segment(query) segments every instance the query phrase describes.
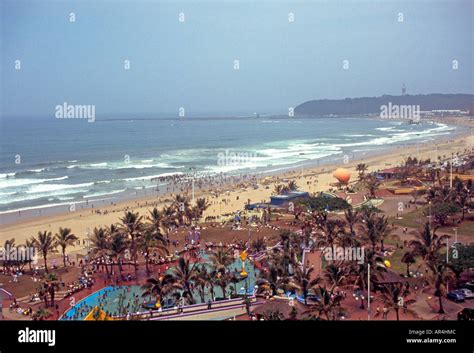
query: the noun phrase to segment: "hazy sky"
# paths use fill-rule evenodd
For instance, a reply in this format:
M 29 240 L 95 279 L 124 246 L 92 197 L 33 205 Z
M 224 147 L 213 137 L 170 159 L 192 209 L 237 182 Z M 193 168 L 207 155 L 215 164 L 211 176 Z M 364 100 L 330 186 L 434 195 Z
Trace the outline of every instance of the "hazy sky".
M 176 112 L 183 106 L 189 115 L 209 112 L 214 114 L 277 113 L 310 99 L 337 98 L 400 94 L 402 83 L 406 83 L 408 94 L 445 93 L 473 93 L 473 1 L 312 1 L 297 3 L 293 1 L 273 1 L 262 3 L 246 1 L 189 1 L 185 2 L 157 1 L 43 1 L 1 0 L 1 50 L 2 110 L 5 116 L 54 114 L 54 107 L 66 101 L 71 104 L 95 104 L 97 116 L 118 113 Z M 124 60 L 130 60 L 131 70 L 124 70 Z M 15 60 L 21 60 L 21 70 L 15 70 Z M 452 60 L 458 60 L 459 68 L 453 71 Z M 240 70 L 234 70 L 234 60 L 239 60 Z M 185 23 L 178 22 L 181 11 L 185 17 Z M 343 60 L 348 60 L 349 69 L 343 69 Z M 289 12 L 294 13 L 294 22 L 289 22 Z M 75 22 L 69 21 L 71 11 L 75 14 Z M 399 12 L 403 13 L 403 22 L 399 22 Z

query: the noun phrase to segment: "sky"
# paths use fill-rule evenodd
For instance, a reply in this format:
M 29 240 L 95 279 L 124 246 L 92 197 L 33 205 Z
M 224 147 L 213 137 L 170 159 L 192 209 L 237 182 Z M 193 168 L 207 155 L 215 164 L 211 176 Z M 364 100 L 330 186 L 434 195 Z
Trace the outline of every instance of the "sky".
M 473 93 L 473 1 L 423 1 L 282 1 L 254 2 L 245 0 L 227 1 L 82 1 L 0 0 L 1 22 L 1 116 L 52 114 L 58 104 L 94 105 L 98 116 L 134 113 L 177 113 L 182 106 L 188 114 L 223 114 L 236 115 L 257 112 L 261 114 L 284 113 L 290 108 L 311 99 L 332 99 L 401 94 L 401 87 L 404 82 L 409 94 L 448 93 Z M 453 60 L 458 61 L 457 69 L 453 69 Z M 71 12 L 75 17 L 75 22 L 69 21 Z M 180 22 L 180 13 L 184 13 L 184 22 Z M 22 67 L 17 70 L 18 59 Z M 131 65 L 125 69 L 127 59 Z M 290 12 L 295 20 L 290 22 Z M 235 69 L 236 59 L 240 68 Z

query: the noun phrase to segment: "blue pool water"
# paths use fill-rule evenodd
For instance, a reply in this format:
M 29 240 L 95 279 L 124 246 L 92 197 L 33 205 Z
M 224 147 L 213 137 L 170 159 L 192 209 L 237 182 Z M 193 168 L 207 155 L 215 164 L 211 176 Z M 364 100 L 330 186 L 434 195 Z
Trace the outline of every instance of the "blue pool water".
M 141 306 L 143 300 L 148 298 L 142 298 L 140 286 L 132 285 L 134 286 L 120 286 L 116 287 L 108 286 L 92 294 L 79 302 L 66 312 L 63 316 L 62 320 L 84 320 L 85 318 L 96 305 L 106 312 L 112 315 L 118 315 L 120 306 L 127 308 L 132 312 L 142 311 Z
M 62 320 L 84 320 L 93 308 L 97 306 L 110 315 L 113 316 L 121 315 L 120 310 L 123 316 L 124 312 L 145 312 L 148 310 L 142 307 L 143 301 L 148 302 L 156 300 L 151 297 L 142 297 L 142 293 L 141 286 L 137 285 L 130 286 L 106 287 L 96 292 L 85 298 L 76 304 L 63 315 Z M 246 293 L 242 288 L 248 288 L 248 294 L 253 294 L 253 289 L 257 279 L 258 271 L 247 261 L 245 269 L 249 276 L 235 284 L 238 294 L 242 295 Z M 228 268 L 232 271 L 241 272 L 241 260 L 238 259 Z M 222 297 L 222 288 L 215 286 L 214 291 L 215 297 Z M 196 303 L 201 303 L 201 299 L 196 289 L 193 297 Z M 205 302 L 212 298 L 208 289 L 205 294 Z M 230 288 L 235 285 L 231 282 L 226 289 L 227 294 L 229 294 Z M 204 255 L 203 259 L 208 260 L 207 255 Z

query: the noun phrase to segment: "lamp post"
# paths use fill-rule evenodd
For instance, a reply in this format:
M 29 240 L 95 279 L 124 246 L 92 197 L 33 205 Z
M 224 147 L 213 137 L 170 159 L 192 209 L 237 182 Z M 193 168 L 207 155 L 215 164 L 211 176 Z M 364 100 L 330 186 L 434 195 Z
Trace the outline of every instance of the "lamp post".
M 451 153 L 451 157 L 450 170 L 450 189 L 454 188 L 453 187 L 453 153 Z
M 432 210 L 431 205 L 432 207 L 432 203 L 433 202 L 429 201 L 429 228 L 431 232 L 431 224 L 432 216 L 432 212 L 431 212 Z
M 194 167 L 190 167 L 189 169 L 191 170 L 193 174 L 192 175 L 192 203 L 194 206 L 195 202 L 195 172 L 196 168 Z
M 418 139 L 417 142 L 417 158 L 419 164 L 420 158 L 419 143 Z M 419 136 L 419 134 L 416 135 Z
M 368 263 L 368 294 L 367 299 L 368 317 L 368 321 L 370 321 L 370 263 Z
M 448 264 L 449 260 L 449 238 L 447 238 L 446 241 L 446 264 Z M 446 283 L 446 290 L 448 294 L 449 292 L 449 280 L 447 280 Z
M 446 241 L 446 250 L 447 248 L 446 257 L 446 263 L 450 262 L 449 261 L 449 238 L 447 238 Z
M 192 182 L 192 202 L 194 206 L 195 203 L 195 180 L 193 175 Z

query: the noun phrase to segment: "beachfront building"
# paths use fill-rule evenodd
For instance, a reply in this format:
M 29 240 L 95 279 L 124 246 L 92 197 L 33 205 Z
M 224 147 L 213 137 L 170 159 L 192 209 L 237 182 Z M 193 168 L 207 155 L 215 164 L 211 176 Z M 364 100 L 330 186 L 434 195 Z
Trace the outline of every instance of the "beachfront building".
M 378 179 L 385 180 L 396 178 L 401 172 L 400 168 L 396 167 L 392 168 L 390 168 L 378 171 L 377 173 L 376 171 L 376 176 Z

